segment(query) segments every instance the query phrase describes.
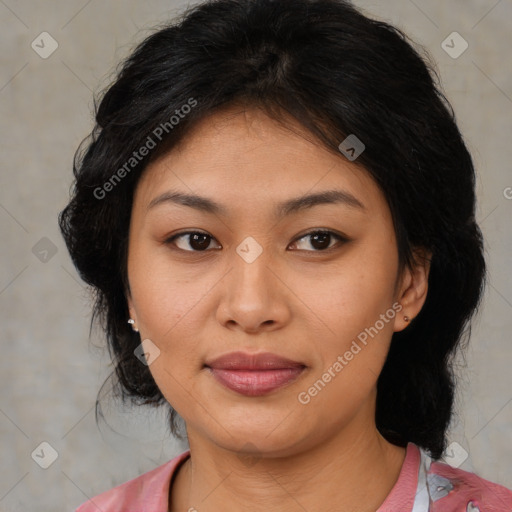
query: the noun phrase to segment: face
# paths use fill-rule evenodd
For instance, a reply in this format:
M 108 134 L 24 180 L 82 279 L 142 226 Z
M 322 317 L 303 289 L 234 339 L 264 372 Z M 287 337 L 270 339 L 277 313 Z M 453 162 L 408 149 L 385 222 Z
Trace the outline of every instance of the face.
M 423 303 L 412 273 L 399 274 L 397 246 L 391 215 L 384 196 L 366 171 L 301 134 L 297 124 L 293 132 L 256 110 L 241 111 L 231 108 L 205 119 L 180 145 L 147 167 L 135 191 L 129 236 L 128 268 L 130 311 L 148 351 L 156 356 L 149 368 L 161 392 L 186 422 L 190 442 L 197 438 L 235 452 L 249 442 L 262 454 L 286 455 L 347 432 L 361 432 L 373 426 L 376 380 L 383 366 L 393 332 L 405 328 L 403 314 L 413 317 Z M 234 351 L 248 356 L 269 353 L 294 363 L 272 360 L 244 361 L 231 356 Z M 211 361 L 227 355 L 227 362 L 215 366 Z M 204 200 L 184 198 L 184 194 L 198 196 Z

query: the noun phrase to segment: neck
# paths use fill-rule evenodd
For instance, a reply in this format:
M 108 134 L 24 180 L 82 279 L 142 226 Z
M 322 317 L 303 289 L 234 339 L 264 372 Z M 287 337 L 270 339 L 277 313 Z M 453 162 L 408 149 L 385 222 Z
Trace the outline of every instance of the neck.
M 197 436 L 189 435 L 191 458 L 184 464 L 176 477 L 170 497 L 170 512 L 189 511 L 211 512 L 221 510 L 235 510 L 279 512 L 285 510 L 299 510 L 330 512 L 342 510 L 357 512 L 375 512 L 386 498 L 398 478 L 405 456 L 405 449 L 390 444 L 378 432 L 375 427 L 368 431 L 346 432 L 330 441 L 293 455 L 282 457 L 262 456 L 247 459 L 232 451 L 224 449 Z

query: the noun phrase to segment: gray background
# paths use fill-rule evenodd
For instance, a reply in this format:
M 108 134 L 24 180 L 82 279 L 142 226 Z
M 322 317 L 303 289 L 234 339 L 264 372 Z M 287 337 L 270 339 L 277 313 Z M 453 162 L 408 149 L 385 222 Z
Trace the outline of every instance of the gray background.
M 43 511 L 72 510 L 91 496 L 155 467 L 187 448 L 169 438 L 164 427 L 164 415 L 145 410 L 122 410 L 105 401 L 105 415 L 115 431 L 96 427 L 94 413 L 96 393 L 111 369 L 100 333 L 95 330 L 88 342 L 91 300 L 73 267 L 55 221 L 68 200 L 73 152 L 92 127 L 92 95 L 110 83 L 116 64 L 156 25 L 177 14 L 184 2 L 158 0 L 144 1 L 85 0 L 57 1 L 0 0 L 0 37 L 2 41 L 0 84 L 1 159 L 0 184 L 0 296 L 2 356 L 0 360 L 0 429 L 2 444 L 0 463 L 0 511 Z M 368 13 L 394 23 L 427 48 L 435 61 L 478 169 L 478 219 L 485 235 L 490 281 L 465 360 L 460 360 L 460 383 L 456 416 L 450 438 L 456 445 L 450 456 L 459 464 L 466 450 L 470 454 L 461 467 L 512 488 L 512 392 L 511 387 L 512 274 L 510 270 L 512 201 L 511 145 L 512 81 L 510 61 L 512 0 L 416 0 L 358 1 L 354 2 Z M 455 60 L 441 48 L 441 42 L 455 30 L 469 43 L 469 48 Z M 49 469 L 42 469 L 30 455 L 43 440 L 49 443 L 59 455 Z M 45 30 L 59 43 L 56 52 L 43 60 L 30 45 Z M 39 448 L 39 460 L 48 460 L 50 450 L 43 447 L 44 458 Z

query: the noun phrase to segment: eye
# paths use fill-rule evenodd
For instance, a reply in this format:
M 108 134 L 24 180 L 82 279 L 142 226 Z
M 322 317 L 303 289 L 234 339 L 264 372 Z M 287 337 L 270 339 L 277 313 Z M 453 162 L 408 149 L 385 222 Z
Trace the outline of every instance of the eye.
M 336 233 L 332 231 L 324 230 L 320 230 L 307 233 L 294 241 L 293 245 L 297 246 L 301 240 L 305 240 L 309 239 L 311 245 L 315 250 L 309 252 L 319 252 L 324 251 L 333 247 L 334 246 L 330 244 L 333 240 L 337 240 L 338 242 L 343 243 L 349 241 L 349 239 Z M 299 250 L 309 250 L 307 249 L 301 249 L 299 246 Z
M 194 231 L 188 232 L 178 233 L 165 241 L 166 244 L 172 244 L 176 246 L 180 249 L 189 252 L 205 252 L 209 247 L 212 240 L 215 240 L 214 237 L 204 232 Z M 314 250 L 309 252 L 321 252 L 332 248 L 333 246 L 331 242 L 336 241 L 343 243 L 349 241 L 349 239 L 332 231 L 326 230 L 316 230 L 305 234 L 291 243 L 296 246 L 301 244 L 301 241 L 309 239 L 310 243 Z M 310 250 L 299 247 L 298 250 Z
M 190 252 L 200 252 L 205 251 L 209 247 L 211 240 L 214 240 L 214 238 L 206 233 L 202 232 L 195 231 L 193 232 L 186 232 L 177 234 L 165 241 L 166 245 L 171 243 L 175 245 L 180 249 Z M 182 242 L 180 241 L 181 245 L 174 242 L 181 239 L 185 240 Z M 192 247 L 192 249 L 188 248 Z

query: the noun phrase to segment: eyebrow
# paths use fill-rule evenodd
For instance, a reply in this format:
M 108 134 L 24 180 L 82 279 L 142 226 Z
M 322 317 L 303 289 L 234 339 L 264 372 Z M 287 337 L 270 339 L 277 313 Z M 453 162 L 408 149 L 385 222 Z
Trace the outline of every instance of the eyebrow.
M 347 191 L 339 190 L 329 190 L 321 192 L 307 195 L 287 200 L 276 205 L 274 215 L 277 217 L 282 217 L 323 204 L 342 204 L 354 209 L 362 210 L 366 211 L 366 207 L 357 198 Z M 228 209 L 211 199 L 202 196 L 171 190 L 159 195 L 150 202 L 147 208 L 149 210 L 159 205 L 169 203 L 177 204 L 193 208 L 200 211 L 217 215 L 228 215 Z

